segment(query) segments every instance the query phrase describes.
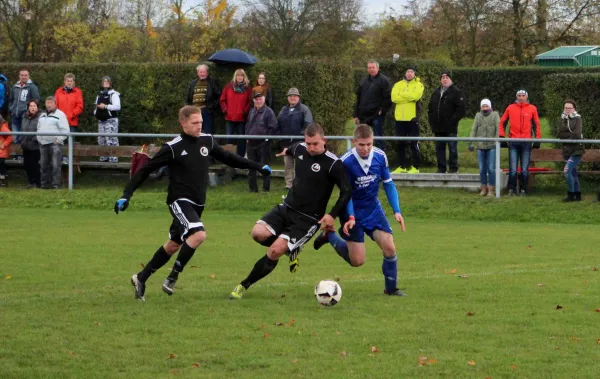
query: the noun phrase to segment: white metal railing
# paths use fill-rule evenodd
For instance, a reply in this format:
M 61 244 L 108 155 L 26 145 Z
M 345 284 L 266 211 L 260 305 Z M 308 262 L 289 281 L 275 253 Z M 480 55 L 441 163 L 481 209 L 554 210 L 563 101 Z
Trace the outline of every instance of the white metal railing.
M 591 140 L 587 139 L 577 140 L 550 139 L 546 138 L 539 139 L 495 138 L 448 137 L 405 137 L 386 136 L 382 137 L 373 137 L 377 141 L 441 141 L 450 142 L 454 141 L 461 142 L 494 142 L 496 150 L 496 183 L 501 183 L 500 151 L 502 142 L 574 143 L 595 144 L 600 144 L 600 140 Z M 53 133 L 21 132 L 0 132 L 0 135 L 11 135 L 68 136 L 68 186 L 69 190 L 73 190 L 73 146 L 75 138 L 84 137 L 97 137 L 101 136 L 108 137 L 154 138 L 159 138 L 163 139 L 174 138 L 181 134 L 155 134 L 133 133 L 91 133 L 81 132 L 61 134 Z M 285 139 L 302 140 L 304 136 L 261 135 L 213 135 L 218 139 L 262 139 L 281 140 Z M 327 140 L 346 140 L 348 151 L 352 146 L 352 142 L 353 136 L 327 136 Z M 495 189 L 497 198 L 500 198 L 501 186 L 497 185 Z

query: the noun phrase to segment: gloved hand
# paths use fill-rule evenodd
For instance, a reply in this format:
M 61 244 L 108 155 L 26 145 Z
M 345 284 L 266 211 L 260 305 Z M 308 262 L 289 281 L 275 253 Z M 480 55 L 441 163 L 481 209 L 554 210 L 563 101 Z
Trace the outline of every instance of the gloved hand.
M 265 165 L 260 169 L 260 173 L 264 176 L 270 176 L 272 172 L 272 171 L 269 165 Z
M 533 149 L 540 149 L 541 143 L 539 142 L 534 142 L 532 146 Z
M 121 198 L 115 202 L 114 209 L 115 213 L 118 214 L 120 210 L 122 212 L 126 210 L 129 204 L 129 199 L 125 198 Z
M 469 144 L 468 149 L 471 153 L 472 152 L 475 150 L 473 145 L 471 144 Z

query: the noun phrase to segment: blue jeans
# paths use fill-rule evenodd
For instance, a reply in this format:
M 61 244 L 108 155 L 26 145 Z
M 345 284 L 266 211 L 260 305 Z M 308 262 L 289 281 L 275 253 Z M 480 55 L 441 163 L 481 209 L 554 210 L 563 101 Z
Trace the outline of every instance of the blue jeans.
M 480 184 L 485 185 L 495 186 L 495 165 L 496 149 L 494 148 L 492 149 L 485 149 L 487 150 L 479 149 L 477 150 L 478 154 L 478 158 L 480 178 Z
M 368 123 L 367 124 L 371 126 L 374 132 L 375 137 L 376 136 L 384 136 L 384 129 L 385 115 L 384 114 L 380 115 L 379 115 L 372 120 Z M 375 140 L 375 146 L 381 149 L 381 150 L 385 150 L 385 141 L 381 140 Z
M 205 107 L 201 109 L 201 114 L 203 119 L 202 132 L 202 133 L 209 134 L 214 134 L 214 116 L 212 112 Z
M 14 116 L 12 119 L 11 127 L 11 131 L 15 132 L 19 132 L 21 131 L 21 127 L 23 116 L 22 114 L 20 117 Z M 18 144 L 20 144 L 21 139 L 21 135 L 16 135 L 15 134 L 13 143 Z
M 531 143 L 527 142 L 509 142 L 509 175 L 508 186 L 509 190 L 517 191 L 517 165 L 520 160 L 521 178 L 520 189 L 526 191 L 528 182 L 529 172 L 528 173 L 529 168 L 531 148 Z
M 41 145 L 40 148 L 41 157 L 40 161 L 41 171 L 41 184 L 43 188 L 59 187 L 61 183 L 62 144 L 50 143 L 52 144 Z
M 226 135 L 245 135 L 245 122 L 239 122 L 227 121 L 226 126 Z M 246 140 L 242 139 L 238 139 L 234 141 L 233 139 L 228 139 L 227 142 L 229 144 L 236 144 L 237 146 L 236 151 L 237 155 L 244 157 L 246 153 Z
M 583 156 L 570 156 L 565 165 L 564 169 L 564 173 L 568 187 L 568 192 L 580 192 L 580 185 L 577 171 L 577 167 L 582 157 Z
M 71 133 L 75 133 L 78 132 L 78 127 L 74 126 L 69 126 L 70 131 Z

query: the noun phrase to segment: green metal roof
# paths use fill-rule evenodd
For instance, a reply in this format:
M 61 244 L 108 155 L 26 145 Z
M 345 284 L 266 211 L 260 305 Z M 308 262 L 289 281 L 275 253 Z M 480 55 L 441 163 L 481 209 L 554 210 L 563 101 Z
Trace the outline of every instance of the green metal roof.
M 537 54 L 536 59 L 575 59 L 577 56 L 596 49 L 600 47 L 600 46 L 562 46 L 538 55 Z

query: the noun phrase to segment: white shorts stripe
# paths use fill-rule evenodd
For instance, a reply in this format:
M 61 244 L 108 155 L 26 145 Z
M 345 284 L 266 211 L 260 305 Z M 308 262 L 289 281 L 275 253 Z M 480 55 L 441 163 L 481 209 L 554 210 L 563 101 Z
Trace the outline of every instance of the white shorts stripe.
M 276 233 L 275 231 L 269 224 L 262 220 L 259 220 L 255 223 L 258 224 L 263 225 L 271 234 L 276 235 Z
M 288 242 L 288 248 L 290 252 L 292 252 L 296 249 L 302 246 L 314 235 L 318 228 L 318 225 L 313 225 L 303 237 L 295 243 L 290 242 L 290 237 L 286 235 L 281 235 L 278 237 L 284 238 L 289 241 Z

